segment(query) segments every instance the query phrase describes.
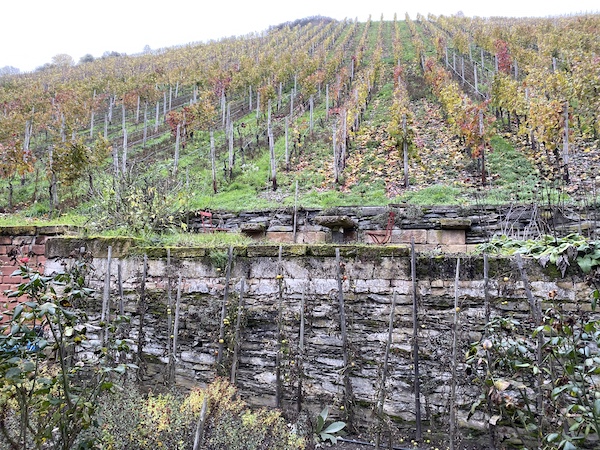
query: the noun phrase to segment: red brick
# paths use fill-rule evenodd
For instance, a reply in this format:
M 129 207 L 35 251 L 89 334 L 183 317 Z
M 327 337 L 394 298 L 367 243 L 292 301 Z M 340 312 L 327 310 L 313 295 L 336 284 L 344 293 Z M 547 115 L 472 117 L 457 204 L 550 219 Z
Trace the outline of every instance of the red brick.
M 47 239 L 47 236 L 43 236 L 43 235 L 41 236 L 37 236 L 35 240 L 35 244 L 42 245 L 44 245 Z
M 32 253 L 36 255 L 44 255 L 45 253 L 45 245 L 33 245 L 31 248 Z
M 10 236 L 0 236 L 0 245 L 11 245 L 12 243 L 12 237 Z
M 20 284 L 23 282 L 23 278 L 22 278 L 19 276 L 4 276 L 2 279 L 2 283 L 5 284 L 11 284 L 15 285 L 15 286 Z
M 7 265 L 2 265 L 4 266 L 0 266 L 0 275 L 7 276 L 11 276 L 18 268 L 17 266 Z

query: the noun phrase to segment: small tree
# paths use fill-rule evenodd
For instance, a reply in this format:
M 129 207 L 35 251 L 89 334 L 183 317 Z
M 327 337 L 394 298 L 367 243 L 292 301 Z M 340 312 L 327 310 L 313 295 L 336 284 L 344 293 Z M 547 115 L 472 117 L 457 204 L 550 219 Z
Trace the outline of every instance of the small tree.
M 8 296 L 22 300 L 12 311 L 4 312 L 9 319 L 0 328 L 0 443 L 12 450 L 21 450 L 36 448 L 72 449 L 81 431 L 92 425 L 96 406 L 95 400 L 100 393 L 112 388 L 112 374 L 124 374 L 127 365 L 111 365 L 108 347 L 96 347 L 88 343 L 86 318 L 74 308 L 94 292 L 83 284 L 90 265 L 85 259 L 80 259 L 71 265 L 65 273 L 47 277 L 31 269 L 27 264 L 27 258 L 23 258 L 13 276 L 21 276 L 24 282 Z M 77 347 L 84 345 L 94 357 L 90 358 L 78 358 L 76 354 Z M 113 341 L 111 346 L 123 351 L 126 347 L 125 341 Z

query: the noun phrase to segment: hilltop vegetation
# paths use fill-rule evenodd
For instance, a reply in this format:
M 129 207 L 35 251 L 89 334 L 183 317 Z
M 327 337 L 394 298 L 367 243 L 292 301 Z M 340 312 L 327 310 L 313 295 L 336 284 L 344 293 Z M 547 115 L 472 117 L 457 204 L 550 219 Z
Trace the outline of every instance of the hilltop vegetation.
M 129 227 L 134 231 L 178 228 L 180 214 L 201 209 L 250 209 L 293 205 L 297 196 L 300 207 L 327 207 L 344 204 L 434 203 L 575 202 L 597 203 L 600 120 L 599 15 L 585 15 L 550 19 L 490 19 L 435 16 L 361 22 L 315 17 L 275 26 L 263 33 L 168 49 L 136 56 L 115 56 L 77 64 L 55 64 L 32 74 L 4 75 L 0 79 L 0 204 L 4 213 L 19 213 L 18 218 L 69 215 L 69 221 L 81 217 L 97 228 Z

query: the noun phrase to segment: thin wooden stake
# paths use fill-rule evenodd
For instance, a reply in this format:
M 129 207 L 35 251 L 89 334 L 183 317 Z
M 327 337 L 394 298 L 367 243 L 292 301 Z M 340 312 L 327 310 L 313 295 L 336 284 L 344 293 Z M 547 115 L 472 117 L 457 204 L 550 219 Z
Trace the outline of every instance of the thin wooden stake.
M 182 283 L 182 274 L 180 273 L 178 277 L 178 282 L 176 299 L 175 314 L 173 328 L 173 332 L 172 351 L 173 359 L 176 363 L 177 359 L 177 342 L 179 326 L 180 310 L 181 295 Z M 173 372 L 175 372 L 175 367 L 172 368 Z
M 300 412 L 302 409 L 303 391 L 303 365 L 305 350 L 304 343 L 305 337 L 305 298 L 306 286 L 304 286 L 302 292 L 300 310 L 300 319 L 299 342 L 299 349 L 297 361 L 298 380 L 297 403 L 297 412 Z
M 146 281 L 147 275 L 148 259 L 147 254 L 144 254 L 143 262 L 143 266 L 142 277 L 140 288 L 140 297 L 138 310 L 139 314 L 138 337 L 137 356 L 140 368 L 142 368 L 143 356 L 144 330 L 144 323 L 146 308 Z
M 123 291 L 122 272 L 122 263 L 120 259 L 117 264 L 117 280 L 118 284 L 119 306 L 119 315 L 122 316 L 124 315 L 124 295 Z
M 391 344 L 393 339 L 394 317 L 397 293 L 394 291 L 392 299 L 389 321 L 388 336 L 385 349 L 383 362 L 381 382 L 378 401 L 377 404 L 377 417 L 381 422 L 386 395 L 386 383 L 388 368 L 389 355 Z M 380 449 L 381 430 L 378 430 L 375 446 L 376 450 Z
M 215 148 L 214 135 L 213 131 L 210 131 L 210 153 L 211 157 L 212 179 L 213 191 L 215 195 L 217 192 L 216 165 L 216 152 Z
M 487 253 L 484 253 L 483 257 L 484 269 L 484 299 L 486 336 L 488 335 L 487 328 L 491 317 L 489 287 L 489 262 Z M 496 449 L 495 440 L 495 433 L 496 435 L 495 425 L 490 423 L 489 425 L 490 449 Z M 493 415 L 492 410 L 492 400 L 488 395 L 487 402 L 487 409 L 490 417 Z M 486 355 L 488 367 L 491 367 L 492 361 L 492 356 L 490 350 L 486 348 Z
M 413 300 L 413 354 L 414 376 L 415 415 L 416 419 L 416 428 L 415 435 L 417 441 L 420 441 L 422 436 L 421 412 L 420 395 L 420 383 L 419 360 L 418 331 L 418 305 L 416 273 L 416 256 L 414 238 L 411 238 L 411 274 L 413 290 L 412 294 Z
M 289 132 L 289 118 L 287 115 L 285 118 L 285 128 L 284 132 L 285 138 L 285 170 L 288 171 L 290 170 L 290 165 L 289 144 L 289 140 L 288 136 Z
M 490 317 L 491 313 L 490 309 L 489 288 L 489 265 L 488 256 L 485 252 L 483 256 L 484 270 L 484 298 L 485 316 L 485 320 L 486 326 L 490 321 Z
M 174 334 L 173 333 L 173 311 L 172 292 L 171 269 L 171 252 L 169 248 L 167 248 L 167 261 L 166 265 L 167 283 L 167 313 L 168 337 L 167 341 L 168 361 L 168 382 L 170 386 L 174 381 L 174 355 L 172 351 Z
M 207 402 L 208 398 L 205 395 L 203 402 L 196 430 L 194 442 L 193 446 L 193 450 L 200 450 L 203 439 L 205 419 L 206 415 L 207 407 Z
M 543 385 L 542 372 L 541 368 L 543 363 L 543 352 L 544 340 L 543 333 L 537 333 L 536 365 L 540 368 L 536 378 L 536 404 L 538 415 L 538 435 L 541 435 L 544 415 L 543 412 L 544 405 L 543 398 Z M 542 320 L 542 313 L 540 305 L 535 299 L 533 295 L 528 277 L 522 261 L 521 255 L 517 252 L 516 257 L 516 261 L 524 287 L 525 292 L 530 306 L 531 315 L 534 321 L 535 328 L 540 327 Z
M 181 123 L 177 124 L 176 134 L 175 151 L 174 155 L 174 159 L 172 171 L 173 175 L 177 174 L 179 161 L 180 148 L 181 128 Z
M 450 407 L 450 450 L 455 450 L 456 432 L 456 388 L 457 382 L 456 378 L 457 374 L 458 334 L 459 318 L 458 289 L 460 266 L 460 258 L 457 258 L 457 262 L 455 280 L 454 314 L 454 318 L 452 327 L 453 331 L 451 370 L 451 384 Z
M 297 212 L 298 192 L 298 180 L 296 180 L 295 192 L 294 205 L 293 227 L 293 242 L 296 243 L 297 237 Z
M 276 407 L 280 408 L 282 404 L 283 394 L 283 388 L 281 376 L 282 350 L 282 327 L 283 325 L 282 320 L 283 306 L 282 308 L 283 300 L 283 284 L 282 261 L 282 247 L 280 244 L 279 249 L 277 278 L 278 284 L 278 315 L 277 322 L 276 369 Z
M 218 367 L 217 370 L 219 371 L 223 360 L 225 331 L 225 326 L 224 322 L 226 317 L 228 296 L 229 294 L 229 287 L 231 272 L 231 268 L 233 256 L 233 250 L 232 246 L 229 246 L 228 255 L 228 260 L 226 270 L 226 279 L 223 300 L 222 299 L 221 314 L 220 327 L 219 340 L 217 362 Z
M 405 188 L 409 188 L 409 158 L 408 143 L 407 139 L 403 139 L 403 158 L 404 176 Z M 404 136 L 405 135 L 406 137 L 407 119 L 406 114 L 403 114 L 403 119 L 402 123 Z
M 350 371 L 350 367 L 348 343 L 344 298 L 343 290 L 342 271 L 340 252 L 339 248 L 335 248 L 336 260 L 337 277 L 338 291 L 338 296 L 340 320 L 340 328 L 342 341 L 343 359 L 343 384 L 344 388 L 343 403 L 346 412 L 348 425 L 352 427 L 353 416 L 352 405 L 352 388 L 349 375 Z
M 110 289 L 110 282 L 112 251 L 112 246 L 108 246 L 107 263 L 107 268 L 105 276 L 104 285 L 102 308 L 101 317 L 101 327 L 103 328 L 102 337 L 102 341 L 104 347 L 108 339 L 108 322 L 110 319 L 109 303 Z
M 241 336 L 241 320 L 243 315 L 244 309 L 244 298 L 245 282 L 245 278 L 242 278 L 240 284 L 240 289 L 236 322 L 235 328 L 234 343 L 234 348 L 231 371 L 231 376 L 230 378 L 231 384 L 235 385 L 236 381 L 236 375 L 238 363 L 238 360 L 241 344 L 240 340 Z

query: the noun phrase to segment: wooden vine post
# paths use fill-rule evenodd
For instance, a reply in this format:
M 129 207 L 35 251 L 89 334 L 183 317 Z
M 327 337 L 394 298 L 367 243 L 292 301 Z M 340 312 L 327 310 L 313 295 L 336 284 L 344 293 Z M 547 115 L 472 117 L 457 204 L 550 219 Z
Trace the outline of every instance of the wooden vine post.
M 117 264 L 117 281 L 118 285 L 119 305 L 119 314 L 120 316 L 124 316 L 124 297 L 122 277 L 122 263 L 120 259 Z
M 346 416 L 349 427 L 352 427 L 353 418 L 352 403 L 352 388 L 350 380 L 350 370 L 351 366 L 350 362 L 348 341 L 346 323 L 345 307 L 343 290 L 342 267 L 339 248 L 335 248 L 336 262 L 337 277 L 338 291 L 338 296 L 340 319 L 340 328 L 342 341 L 343 361 L 343 385 L 344 389 L 343 396 L 343 405 L 346 412 Z
M 282 360 L 282 344 L 283 336 L 282 334 L 283 294 L 282 246 L 280 244 L 279 248 L 278 263 L 277 276 L 276 276 L 278 287 L 278 302 L 277 306 L 278 310 L 277 323 L 276 363 L 276 407 L 280 408 L 282 404 L 283 394 L 283 387 L 281 370 Z
M 179 328 L 180 306 L 181 298 L 182 280 L 182 276 L 180 272 L 178 279 L 178 282 L 176 299 L 175 314 L 173 326 L 173 331 L 172 350 L 173 360 L 176 364 L 177 360 L 177 341 Z M 172 376 L 173 381 L 175 381 L 175 366 L 173 366 L 172 371 L 173 372 Z
M 174 355 L 172 351 L 174 335 L 173 330 L 173 311 L 172 292 L 171 269 L 171 253 L 170 249 L 167 249 L 167 263 L 166 267 L 167 281 L 167 323 L 168 331 L 167 329 L 168 337 L 167 341 L 168 363 L 168 384 L 172 385 L 174 381 L 174 367 L 175 369 Z
M 297 362 L 298 385 L 297 396 L 297 412 L 302 411 L 303 391 L 303 366 L 305 351 L 305 300 L 306 286 L 302 290 L 300 309 L 300 319 L 299 340 Z
M 450 410 L 450 425 L 449 430 L 450 446 L 450 450 L 454 450 L 456 441 L 456 427 L 457 423 L 456 410 L 457 361 L 458 355 L 458 341 L 459 313 L 458 292 L 459 286 L 460 258 L 457 258 L 455 281 L 454 312 L 454 317 L 452 327 L 453 332 L 452 341 L 451 379 Z
M 104 285 L 102 306 L 101 317 L 102 337 L 102 345 L 105 346 L 108 340 L 108 335 L 109 331 L 108 323 L 110 319 L 110 309 L 109 305 L 110 289 L 111 264 L 112 254 L 112 246 L 108 246 L 107 261 L 107 267 L 104 281 Z
M 378 420 L 381 422 L 386 395 L 386 382 L 388 370 L 388 364 L 390 349 L 393 338 L 394 318 L 396 303 L 397 293 L 394 291 L 391 305 L 389 321 L 388 334 L 384 355 L 382 370 L 382 374 L 380 387 L 378 400 L 376 408 Z M 375 448 L 379 450 L 380 446 L 381 430 L 379 427 L 376 437 Z
M 422 434 L 421 414 L 420 393 L 419 351 L 418 340 L 418 305 L 416 271 L 416 257 L 414 237 L 411 240 L 411 268 L 412 288 L 413 310 L 413 354 L 414 376 L 415 415 L 416 419 L 416 423 L 415 438 L 417 441 L 421 440 Z
M 176 136 L 175 149 L 173 166 L 172 171 L 172 175 L 176 175 L 178 171 L 179 158 L 180 154 L 180 150 L 181 130 L 181 123 L 177 124 L 176 132 Z
M 143 353 L 144 335 L 145 315 L 147 307 L 146 300 L 146 284 L 148 264 L 148 259 L 147 254 L 144 254 L 143 262 L 142 277 L 140 287 L 140 296 L 138 310 L 139 317 L 138 332 L 137 358 L 140 369 L 138 373 L 138 378 L 141 378 L 144 368 L 143 361 L 144 363 Z
M 296 243 L 297 239 L 297 213 L 298 193 L 298 180 L 296 180 L 295 187 L 294 207 L 293 226 L 293 242 Z
M 536 405 L 538 421 L 538 437 L 543 435 L 542 430 L 544 415 L 544 403 L 543 398 L 544 392 L 542 372 L 541 368 L 543 364 L 543 354 L 544 338 L 543 333 L 539 332 L 537 336 L 536 363 L 538 368 L 540 368 L 536 377 Z M 516 261 L 520 275 L 523 282 L 525 293 L 530 306 L 531 315 L 534 321 L 534 327 L 537 328 L 542 324 L 542 314 L 541 307 L 538 301 L 534 298 L 529 280 L 520 254 L 516 253 Z
M 214 135 L 213 131 L 210 131 L 210 153 L 211 161 L 212 179 L 213 191 L 215 195 L 217 193 L 217 189 L 216 166 L 216 152 L 215 148 Z
M 484 298 L 485 320 L 485 336 L 487 337 L 488 333 L 487 328 L 491 318 L 490 298 L 489 289 L 489 262 L 487 253 L 483 253 L 484 275 Z M 496 428 L 495 424 L 489 422 L 490 440 L 490 448 L 495 450 L 496 446 L 495 441 Z M 492 367 L 492 356 L 489 348 L 486 348 L 487 367 Z M 487 407 L 488 415 L 492 417 L 492 399 L 487 395 Z
M 287 115 L 285 118 L 284 140 L 285 142 L 285 168 L 286 172 L 289 172 L 290 168 L 289 142 L 289 118 Z
M 229 288 L 231 273 L 231 269 L 233 257 L 233 250 L 232 246 L 229 246 L 228 253 L 228 259 L 226 269 L 226 278 L 223 298 L 221 306 L 220 327 L 217 360 L 217 372 L 220 373 L 223 360 L 223 355 L 225 347 L 225 321 L 227 310 L 227 305 L 229 293 Z
M 403 139 L 403 160 L 404 178 L 405 188 L 409 188 L 409 156 L 408 141 L 406 137 L 407 121 L 406 114 L 403 114 L 402 122 L 403 134 L 404 138 Z
M 245 282 L 245 278 L 242 278 L 240 284 L 240 289 L 236 322 L 235 326 L 234 343 L 234 349 L 233 353 L 231 370 L 231 374 L 230 378 L 231 384 L 235 385 L 236 381 L 236 375 L 238 363 L 239 354 L 241 345 L 240 338 L 241 340 L 241 324 L 242 318 L 244 311 L 244 300 Z
M 272 184 L 272 190 L 275 191 L 277 190 L 277 164 L 275 152 L 275 145 L 273 133 L 269 131 L 268 136 L 269 147 L 270 159 L 270 165 L 271 171 L 270 176 L 270 180 Z
M 193 450 L 199 450 L 201 447 L 203 441 L 204 429 L 206 414 L 208 403 L 208 397 L 205 395 L 202 405 L 196 429 L 193 447 Z

